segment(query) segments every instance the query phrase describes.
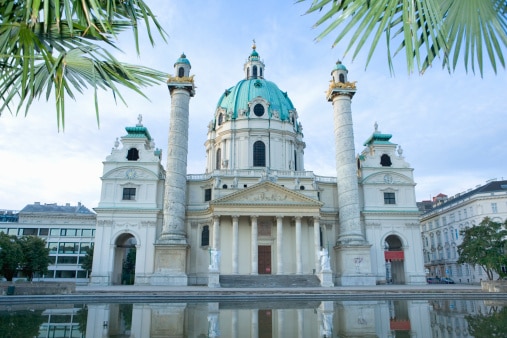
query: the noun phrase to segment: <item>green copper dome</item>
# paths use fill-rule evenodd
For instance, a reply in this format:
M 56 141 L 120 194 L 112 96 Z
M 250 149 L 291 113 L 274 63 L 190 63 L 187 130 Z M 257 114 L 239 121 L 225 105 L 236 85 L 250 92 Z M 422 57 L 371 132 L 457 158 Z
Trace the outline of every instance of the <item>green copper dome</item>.
M 183 52 L 180 57 L 176 60 L 175 65 L 178 64 L 186 64 L 190 65 L 190 63 L 188 59 L 187 59 L 185 54 Z
M 337 65 L 333 68 L 336 70 L 342 70 L 347 71 L 347 68 L 340 62 L 342 61 L 339 61 L 335 64 Z
M 222 95 L 218 101 L 217 108 L 224 108 L 229 114 L 230 112 L 233 119 L 237 118 L 239 111 L 243 111 L 248 112 L 249 108 L 248 103 L 259 96 L 269 103 L 268 113 L 270 118 L 275 111 L 278 112 L 279 118 L 282 120 L 288 120 L 290 115 L 290 111 L 294 110 L 294 107 L 286 92 L 282 92 L 275 83 L 262 79 L 255 79 L 241 80 L 234 86 L 226 90 Z
M 254 44 L 253 50 L 245 65 L 245 69 L 250 70 L 257 67 L 260 76 L 252 76 L 250 73 L 246 74 L 246 78 L 240 81 L 234 86 L 227 89 L 220 98 L 217 105 L 217 109 L 222 108 L 229 114 L 232 119 L 236 119 L 242 113 L 249 116 L 249 104 L 252 100 L 261 98 L 267 102 L 267 112 L 270 119 L 274 114 L 282 121 L 289 120 L 291 111 L 296 111 L 286 92 L 281 91 L 275 83 L 264 79 L 262 71 L 265 65 L 260 60 Z

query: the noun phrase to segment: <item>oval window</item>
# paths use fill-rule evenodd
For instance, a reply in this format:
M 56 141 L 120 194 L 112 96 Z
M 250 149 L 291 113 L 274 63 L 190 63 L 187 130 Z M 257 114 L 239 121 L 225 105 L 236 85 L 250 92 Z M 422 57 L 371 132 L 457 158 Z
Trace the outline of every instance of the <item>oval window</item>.
M 254 107 L 254 114 L 259 117 L 263 116 L 264 114 L 264 106 L 261 104 L 256 104 Z

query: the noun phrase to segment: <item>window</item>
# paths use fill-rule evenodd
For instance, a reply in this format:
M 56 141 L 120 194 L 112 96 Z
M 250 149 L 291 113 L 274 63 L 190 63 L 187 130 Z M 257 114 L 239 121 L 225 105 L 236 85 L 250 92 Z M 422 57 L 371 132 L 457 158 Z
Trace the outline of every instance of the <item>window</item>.
M 57 263 L 60 264 L 77 264 L 77 256 L 59 256 L 57 260 Z
M 123 195 L 122 199 L 125 200 L 135 200 L 136 192 L 136 188 L 123 188 Z
M 253 146 L 253 166 L 256 167 L 265 167 L 266 163 L 265 158 L 265 144 L 261 141 L 256 141 Z
M 496 213 L 498 212 L 497 207 L 497 203 L 491 203 L 492 213 Z
M 344 74 L 339 74 L 339 82 L 344 83 L 345 82 L 345 78 Z
M 75 278 L 76 274 L 76 271 L 57 270 L 56 270 L 55 275 L 56 278 Z
M 220 170 L 221 168 L 221 149 L 218 149 L 216 152 L 216 162 L 215 166 L 217 170 Z
M 263 116 L 265 111 L 264 108 L 265 107 L 261 104 L 256 104 L 254 107 L 254 114 L 259 117 Z
M 47 228 L 40 228 L 39 231 L 39 236 L 47 236 L 49 232 L 49 229 Z
M 93 237 L 94 235 L 94 229 L 83 229 L 82 232 L 82 237 Z
M 256 78 L 257 78 L 257 66 L 254 65 L 252 69 L 253 69 L 253 77 Z
M 381 166 L 391 166 L 392 164 L 391 160 L 389 156 L 390 155 L 384 154 L 381 156 L 381 160 L 380 162 Z
M 78 253 L 78 243 L 67 242 L 65 243 L 60 243 L 59 246 L 59 252 L 57 253 L 64 254 L 74 254 Z
M 210 201 L 211 199 L 211 189 L 209 188 L 207 189 L 205 189 L 204 194 L 204 201 Z
M 37 235 L 38 229 L 39 228 L 26 228 L 22 229 L 22 235 L 26 236 L 31 235 Z
M 92 243 L 81 243 L 80 246 L 80 254 L 86 254 L 88 250 L 92 248 Z
M 49 251 L 50 249 L 50 254 L 56 254 L 58 250 L 58 243 L 56 242 L 49 242 L 48 245 Z
M 136 148 L 132 148 L 128 150 L 127 156 L 127 160 L 130 161 L 137 161 L 139 158 L 139 152 Z
M 298 169 L 297 154 L 296 150 L 294 150 L 294 170 L 297 170 Z
M 201 246 L 209 246 L 209 227 L 210 226 L 206 225 L 204 226 L 203 226 L 201 234 Z
M 178 70 L 178 77 L 184 77 L 184 69 L 183 67 L 179 67 Z
M 61 229 L 60 235 L 62 236 L 75 237 L 77 236 L 77 229 Z
M 384 192 L 384 204 L 396 204 L 395 197 L 395 193 L 391 192 Z
M 50 231 L 50 235 L 53 236 L 60 236 L 60 229 L 58 228 L 51 228 Z
M 218 124 L 219 126 L 222 125 L 223 121 L 223 115 L 221 112 L 218 117 Z

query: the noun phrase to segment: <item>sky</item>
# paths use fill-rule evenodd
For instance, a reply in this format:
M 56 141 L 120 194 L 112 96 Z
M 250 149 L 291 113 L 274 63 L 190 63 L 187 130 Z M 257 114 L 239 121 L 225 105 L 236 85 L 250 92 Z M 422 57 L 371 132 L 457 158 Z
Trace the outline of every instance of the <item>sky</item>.
M 321 176 L 336 176 L 332 107 L 325 97 L 334 65 L 338 59 L 348 68 L 348 81 L 357 81 L 357 92 L 352 101 L 352 109 L 356 152 L 360 154 L 377 121 L 380 132 L 392 134 L 392 142 L 403 146 L 403 155 L 414 170 L 416 201 L 427 200 L 441 192 L 451 196 L 482 184 L 491 179 L 507 179 L 507 146 L 505 114 L 507 110 L 507 71 L 503 68 L 496 74 L 487 67 L 483 76 L 467 73 L 462 65 L 451 75 L 438 63 L 423 74 L 408 74 L 402 55 L 395 58 L 395 75 L 390 74 L 383 48 L 378 49 L 367 68 L 365 61 L 366 49 L 354 59 L 344 53 L 345 45 L 333 46 L 333 34 L 316 43 L 315 39 L 322 29 L 312 27 L 321 14 L 305 14 L 311 1 L 296 3 L 292 0 L 218 0 L 198 1 L 180 0 L 166 1 L 146 0 L 169 36 L 166 43 L 157 36 L 154 48 L 148 42 L 146 35 L 142 35 L 141 54 L 136 54 L 130 30 L 120 34 L 117 44 L 124 52 L 112 51 L 118 59 L 128 63 L 139 64 L 174 74 L 174 62 L 184 52 L 191 64 L 197 92 L 190 102 L 190 135 L 187 174 L 196 174 L 205 172 L 205 142 L 208 122 L 212 119 L 220 95 L 243 78 L 243 67 L 255 39 L 258 53 L 265 64 L 265 78 L 277 84 L 282 91 L 286 91 L 298 112 L 306 144 L 305 155 L 305 169 Z M 26 117 L 22 111 L 17 117 L 5 111 L 0 118 L 0 210 L 19 210 L 33 202 L 77 205 L 78 201 L 90 208 L 98 207 L 100 196 L 103 162 L 110 153 L 116 138 L 126 135 L 125 126 L 135 126 L 139 114 L 163 154 L 164 168 L 170 112 L 170 97 L 166 84 L 142 89 L 148 100 L 126 89 L 121 91 L 128 103 L 116 102 L 110 92 L 101 92 L 99 96 L 100 113 L 98 125 L 91 91 L 76 97 L 76 101 L 67 100 L 64 132 L 58 130 L 54 103 L 42 101 L 34 102 Z

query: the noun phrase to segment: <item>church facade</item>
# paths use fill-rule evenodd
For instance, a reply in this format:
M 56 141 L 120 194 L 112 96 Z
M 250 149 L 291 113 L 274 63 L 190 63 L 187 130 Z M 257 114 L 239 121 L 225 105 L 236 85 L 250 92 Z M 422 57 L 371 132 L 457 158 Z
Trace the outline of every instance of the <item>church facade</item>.
M 243 69 L 243 78 L 221 95 L 209 123 L 205 148 L 207 159 L 205 173 L 187 176 L 189 101 L 196 94 L 189 60 L 183 54 L 174 65 L 175 75 L 168 78 L 171 105 L 166 168 L 161 165 L 161 149 L 155 148 L 150 133 L 139 117 L 139 123 L 126 129 L 127 134 L 119 139 L 104 163 L 101 198 L 97 209 L 97 222 L 91 284 L 100 285 L 123 284 L 156 285 L 206 285 L 219 288 L 227 277 L 241 276 L 253 286 L 265 275 L 282 278 L 305 277 L 316 279 L 321 286 L 394 284 L 426 284 L 413 170 L 404 158 L 402 148 L 390 141 L 391 135 L 380 132 L 376 125 L 362 152 L 356 155 L 353 135 L 351 101 L 357 89 L 354 82 L 349 82 L 347 68 L 338 61 L 331 73 L 331 83 L 326 95 L 334 115 L 336 176 L 327 177 L 305 170 L 304 153 L 305 146 L 299 114 L 287 94 L 265 78 L 265 66 L 254 45 Z

